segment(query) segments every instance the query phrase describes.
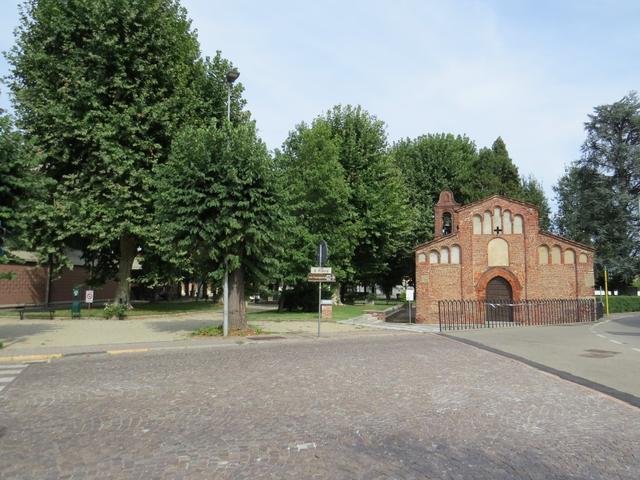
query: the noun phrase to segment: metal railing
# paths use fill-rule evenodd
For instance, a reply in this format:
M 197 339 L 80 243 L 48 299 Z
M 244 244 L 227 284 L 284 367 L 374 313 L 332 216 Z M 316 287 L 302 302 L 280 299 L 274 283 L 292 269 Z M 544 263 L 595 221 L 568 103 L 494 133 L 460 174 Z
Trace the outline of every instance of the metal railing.
M 596 321 L 596 304 L 594 299 L 588 298 L 582 299 L 547 299 L 518 301 L 492 300 L 481 301 L 471 300 L 444 300 L 438 302 L 439 325 L 441 331 L 459 330 L 514 326 L 551 325 L 556 325 Z

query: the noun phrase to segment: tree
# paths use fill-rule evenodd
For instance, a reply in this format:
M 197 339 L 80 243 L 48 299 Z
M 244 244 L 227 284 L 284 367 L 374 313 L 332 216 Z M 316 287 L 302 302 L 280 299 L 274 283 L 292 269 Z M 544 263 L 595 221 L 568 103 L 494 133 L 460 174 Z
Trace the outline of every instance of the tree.
M 636 93 L 632 92 L 615 103 L 596 107 L 585 125 L 587 137 L 582 147 L 582 157 L 568 169 L 555 188 L 558 205 L 558 212 L 555 220 L 557 231 L 569 237 L 595 246 L 597 274 L 600 280 L 603 267 L 607 266 L 610 276 L 611 285 L 618 287 L 629 286 L 640 269 L 640 103 Z
M 409 196 L 417 214 L 414 221 L 413 245 L 432 239 L 434 229 L 433 206 L 437 201 L 440 191 L 449 188 L 459 202 L 468 202 L 471 198 L 471 191 L 469 185 L 472 174 L 472 165 L 477 161 L 477 150 L 475 144 L 467 136 L 455 136 L 451 134 L 428 134 L 413 139 L 404 139 L 394 144 L 391 150 L 391 155 L 405 176 L 409 189 Z
M 326 240 L 330 248 L 330 263 L 339 282 L 354 275 L 351 261 L 356 247 L 358 234 L 357 213 L 354 206 L 350 204 L 351 188 L 347 181 L 346 171 L 340 162 L 340 151 L 339 144 L 326 120 L 318 117 L 311 125 L 301 124 L 289 134 L 281 152 L 276 152 L 275 158 L 288 215 L 288 232 L 285 243 L 285 254 L 282 260 L 282 279 L 285 284 L 294 285 L 305 282 L 310 266 L 315 265 L 318 242 Z
M 10 80 L 19 125 L 40 156 L 39 170 L 49 179 L 47 202 L 34 209 L 33 236 L 44 251 L 70 246 L 83 249 L 85 260 L 95 265 L 94 272 L 104 277 L 115 276 L 119 284 L 116 301 L 129 303 L 129 279 L 133 261 L 140 248 L 144 249 L 153 230 L 153 182 L 151 175 L 154 166 L 166 162 L 172 137 L 185 124 L 196 119 L 203 108 L 198 89 L 206 87 L 205 66 L 199 58 L 199 46 L 183 8 L 175 0 L 109 0 L 98 2 L 83 0 L 28 0 L 23 7 L 15 45 L 8 56 L 12 69 Z
M 536 178 L 531 175 L 530 176 L 521 178 L 519 192 L 514 192 L 513 197 L 520 200 L 534 204 L 538 207 L 539 214 L 540 228 L 547 231 L 551 228 L 550 213 L 551 215 L 550 207 L 542 186 Z
M 214 123 L 206 127 L 185 127 L 176 138 L 168 162 L 157 167 L 156 188 L 157 236 L 167 258 L 187 272 L 197 275 L 204 280 L 219 281 L 226 267 L 230 273 L 229 312 L 230 330 L 247 329 L 245 310 L 245 284 L 251 287 L 262 284 L 272 277 L 276 268 L 275 259 L 280 258 L 282 216 L 274 166 L 265 146 L 257 137 L 254 124 L 247 121 L 234 126 L 226 121 L 220 128 Z
M 471 201 L 477 200 L 493 194 L 498 194 L 509 197 L 516 198 L 521 194 L 521 184 L 517 166 L 513 162 L 509 155 L 505 144 L 501 137 L 497 137 L 491 148 L 482 148 L 472 165 L 473 174 L 470 178 L 470 188 L 468 188 L 468 194 Z

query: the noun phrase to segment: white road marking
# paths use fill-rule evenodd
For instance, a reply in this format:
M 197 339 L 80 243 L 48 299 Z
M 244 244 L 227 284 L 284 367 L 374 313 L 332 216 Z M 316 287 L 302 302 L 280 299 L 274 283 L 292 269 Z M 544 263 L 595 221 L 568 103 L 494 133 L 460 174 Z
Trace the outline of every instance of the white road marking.
M 614 340 L 608 340 L 612 343 L 621 345 L 623 343 L 615 340 Z
M 0 383 L 9 383 L 15 379 L 17 377 L 0 377 Z
M 0 392 L 4 389 L 5 385 L 0 385 Z
M 0 370 L 0 374 L 5 375 L 18 375 L 23 370 Z
M 4 370 L 5 369 L 22 369 L 26 367 L 28 365 L 22 364 L 0 364 L 0 371 Z
M 596 335 L 602 338 L 606 338 L 606 336 L 601 334 L 598 334 Z
M 635 351 L 640 352 L 640 348 L 631 348 Z

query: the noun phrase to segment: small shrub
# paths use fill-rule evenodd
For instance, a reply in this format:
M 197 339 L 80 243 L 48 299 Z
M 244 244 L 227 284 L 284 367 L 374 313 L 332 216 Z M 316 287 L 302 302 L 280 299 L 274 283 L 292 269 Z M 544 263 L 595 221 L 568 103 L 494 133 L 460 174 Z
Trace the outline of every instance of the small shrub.
M 195 330 L 192 334 L 192 336 L 223 336 L 223 326 L 208 326 L 206 327 L 202 327 Z
M 2 349 L 4 347 L 3 342 L 0 342 L 0 349 Z
M 127 314 L 127 306 L 123 304 L 107 304 L 104 308 L 103 314 L 105 319 L 109 319 L 115 317 L 119 319 L 124 319 Z

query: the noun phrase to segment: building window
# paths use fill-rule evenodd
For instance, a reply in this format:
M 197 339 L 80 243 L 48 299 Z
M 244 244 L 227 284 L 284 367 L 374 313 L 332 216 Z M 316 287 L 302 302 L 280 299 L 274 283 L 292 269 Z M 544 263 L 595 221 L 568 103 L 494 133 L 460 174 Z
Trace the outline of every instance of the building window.
M 484 213 L 482 229 L 482 233 L 486 235 L 490 235 L 492 233 L 491 218 L 491 213 L 488 211 L 484 212 Z
M 426 259 L 426 258 L 425 254 L 421 253 L 418 256 L 418 262 L 421 263 L 425 263 Z
M 473 233 L 474 235 L 478 235 L 482 233 L 482 218 L 481 216 L 477 214 L 473 216 Z
M 488 244 L 488 256 L 487 254 L 488 262 L 488 266 L 509 266 L 509 246 L 506 240 L 499 238 L 493 238 Z
M 561 262 L 561 250 L 559 246 L 555 245 L 551 248 L 551 263 L 554 264 L 560 264 Z
M 588 258 L 587 254 L 583 253 L 580 253 L 579 258 L 579 263 L 587 263 L 588 259 Z
M 493 220 L 493 231 L 494 233 L 498 233 L 497 229 L 499 229 L 499 232 L 503 232 L 502 223 L 502 212 L 500 207 L 495 207 L 494 209 Z
M 507 210 L 503 213 L 503 228 L 504 234 L 512 234 L 512 221 L 511 212 Z
M 441 263 L 444 264 L 448 264 L 449 262 L 449 249 L 446 247 L 442 247 L 440 253 Z
M 564 263 L 567 264 L 574 264 L 575 262 L 575 252 L 570 249 L 566 249 L 564 253 Z
M 447 212 L 445 212 L 442 217 L 442 234 L 446 236 L 452 233 L 452 217 L 451 213 Z
M 439 255 L 437 251 L 433 250 L 429 252 L 429 263 L 432 264 L 438 264 L 439 262 Z
M 453 245 L 451 248 L 450 256 L 451 264 L 460 264 L 460 247 L 457 245 Z
M 515 215 L 514 219 L 513 228 L 513 233 L 516 234 L 523 234 L 523 217 L 520 215 Z
M 538 263 L 541 265 L 545 265 L 549 263 L 549 250 L 547 246 L 546 245 L 542 245 L 538 247 Z

